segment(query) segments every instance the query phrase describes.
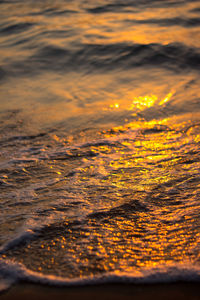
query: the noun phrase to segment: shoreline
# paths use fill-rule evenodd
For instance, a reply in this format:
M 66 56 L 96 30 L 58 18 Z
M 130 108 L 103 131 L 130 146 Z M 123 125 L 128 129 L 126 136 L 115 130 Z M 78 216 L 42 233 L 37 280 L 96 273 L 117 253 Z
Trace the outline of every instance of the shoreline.
M 54 300 L 56 296 L 61 299 L 80 300 L 109 300 L 113 299 L 118 300 L 127 300 L 131 299 L 136 300 L 153 300 L 157 299 L 168 300 L 200 300 L 200 287 L 199 283 L 178 282 L 176 283 L 150 284 L 106 284 L 90 286 L 68 287 L 57 287 L 26 283 L 20 283 L 15 285 L 6 291 L 0 292 L 0 300 L 7 300 L 19 299 L 24 300 L 31 300 L 35 299 L 40 300 Z

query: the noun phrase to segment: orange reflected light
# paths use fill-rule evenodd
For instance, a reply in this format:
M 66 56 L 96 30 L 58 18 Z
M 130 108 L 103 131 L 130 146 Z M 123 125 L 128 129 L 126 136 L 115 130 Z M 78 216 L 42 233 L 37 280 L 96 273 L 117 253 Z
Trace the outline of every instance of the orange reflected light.
M 160 96 L 155 94 L 146 95 L 142 96 L 138 96 L 134 97 L 132 92 L 130 95 L 127 95 L 127 99 L 121 99 L 121 105 L 118 103 L 113 103 L 109 105 L 109 110 L 110 109 L 119 109 L 119 108 L 131 111 L 132 110 L 136 110 L 136 109 L 141 111 L 148 108 L 152 107 L 155 105 L 159 105 L 161 106 L 168 102 L 172 97 L 174 93 L 174 91 L 170 91 L 167 95 L 160 99 Z M 104 108 L 104 110 L 107 110 L 108 108 Z
M 119 108 L 119 104 L 117 103 L 113 104 L 112 105 L 111 103 L 110 108 Z
M 168 94 L 164 99 L 159 102 L 159 105 L 163 105 L 164 104 L 170 100 L 173 94 L 173 92 L 172 92 L 168 93 Z
M 132 110 L 136 108 L 140 109 L 140 110 L 145 108 L 148 107 L 148 108 L 154 105 L 154 104 L 157 100 L 158 99 L 156 95 L 147 95 L 145 96 L 135 97 L 129 109 L 130 110 Z
M 137 109 L 142 110 L 146 108 L 149 108 L 155 105 L 158 100 L 158 96 L 153 94 L 154 95 L 148 95 L 136 97 L 133 100 L 131 105 L 128 110 L 132 110 L 136 108 L 139 108 Z M 157 104 L 162 105 L 163 105 L 170 100 L 173 94 L 173 92 L 169 92 L 171 93 L 168 93 L 164 99 L 163 99 Z

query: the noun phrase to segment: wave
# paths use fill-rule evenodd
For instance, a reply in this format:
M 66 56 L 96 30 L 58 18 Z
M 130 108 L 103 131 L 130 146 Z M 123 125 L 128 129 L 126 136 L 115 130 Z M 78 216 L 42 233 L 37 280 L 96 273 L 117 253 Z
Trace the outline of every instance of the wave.
M 30 218 L 28 223 L 15 235 L 7 242 L 3 244 L 0 248 L 0 255 L 6 254 L 6 251 L 12 250 L 22 246 L 33 240 L 36 240 L 45 236 L 45 240 L 55 235 L 59 232 L 64 232 L 68 229 L 73 230 L 78 226 L 83 228 L 84 224 L 87 224 L 90 219 L 101 220 L 112 220 L 112 219 L 120 216 L 126 219 L 130 219 L 137 218 L 137 212 L 148 212 L 149 210 L 148 206 L 135 199 L 130 199 L 128 203 L 124 203 L 106 210 L 96 209 L 91 213 L 91 210 L 85 212 L 79 220 L 74 220 L 68 221 L 68 225 L 64 222 L 57 221 L 56 218 L 55 213 L 64 212 L 70 209 L 74 208 L 83 203 L 71 195 L 69 195 L 67 201 L 62 200 L 62 201 L 56 203 L 53 208 L 40 208 L 35 211 L 36 217 L 36 221 L 33 216 L 32 220 Z M 16 202 L 15 205 L 16 208 Z
M 125 272 L 120 274 L 118 273 L 105 273 L 101 275 L 95 276 L 91 276 L 80 278 L 65 278 L 57 276 L 51 275 L 47 275 L 37 272 L 32 271 L 26 268 L 23 264 L 15 262 L 10 260 L 0 259 L 1 284 L 0 285 L 2 291 L 8 288 L 13 284 L 21 281 L 61 287 L 96 285 L 111 283 L 134 284 L 168 283 L 175 282 L 200 282 L 200 268 L 196 266 L 180 265 L 162 266 L 149 268 L 142 271 L 133 273 Z
M 133 24 L 147 24 L 151 25 L 151 24 L 160 26 L 165 27 L 173 26 L 190 27 L 199 27 L 200 23 L 200 19 L 199 17 L 189 18 L 184 18 L 177 17 L 173 18 L 166 18 L 152 19 L 130 20 L 125 21 L 126 23 Z
M 4 79 L 6 77 L 6 73 L 2 67 L 0 67 L 0 81 Z
M 116 43 L 107 45 L 95 44 L 81 44 L 78 50 L 67 49 L 48 45 L 42 48 L 36 53 L 23 61 L 15 62 L 4 67 L 5 71 L 12 76 L 24 76 L 37 74 L 38 72 L 45 71 L 58 71 L 63 73 L 70 71 L 97 72 L 111 72 L 117 69 L 124 70 L 142 67 L 164 68 L 176 72 L 185 72 L 185 69 L 199 71 L 200 61 L 200 53 L 198 48 L 187 47 L 184 44 L 174 43 L 166 45 L 156 44 L 136 44 Z
M 132 11 L 133 9 L 137 11 L 138 8 L 153 7 L 164 7 L 169 6 L 169 2 L 167 1 L 155 0 L 151 0 L 151 2 L 150 2 L 147 0 L 143 0 L 139 2 L 136 0 L 131 0 L 124 2 L 120 0 L 116 1 L 114 2 L 116 3 L 110 3 L 105 5 L 93 7 L 94 8 L 89 8 L 87 11 L 91 13 L 97 14 L 111 12 L 119 12 L 123 11 L 124 13 L 124 10 L 129 12 L 130 10 Z M 170 6 L 179 6 L 186 2 L 183 0 L 179 1 L 175 0 L 171 0 L 173 1 L 170 1 Z
M 9 25 L 5 26 L 4 27 L 0 29 L 0 35 L 6 35 L 6 36 L 11 34 L 15 34 L 26 31 L 27 30 L 35 24 L 31 23 L 25 22 L 27 23 L 22 23 Z
M 14 247 L 15 247 L 20 244 L 27 242 L 32 239 L 36 236 L 36 232 L 34 230 L 28 229 L 19 234 L 15 237 L 6 243 L 2 246 L 0 248 L 0 255 L 4 253 L 8 250 Z

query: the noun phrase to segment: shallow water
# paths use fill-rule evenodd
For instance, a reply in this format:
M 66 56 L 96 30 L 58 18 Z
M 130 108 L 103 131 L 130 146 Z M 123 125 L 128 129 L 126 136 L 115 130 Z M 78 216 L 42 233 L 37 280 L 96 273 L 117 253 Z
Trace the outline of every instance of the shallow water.
M 200 140 L 199 68 L 200 64 L 200 1 L 133 1 L 65 1 L 46 1 L 42 2 L 28 1 L 0 1 L 0 186 L 1 190 L 0 213 L 0 266 L 2 282 L 1 287 L 6 287 L 16 279 L 67 284 L 95 282 L 96 278 L 107 280 L 168 280 L 200 280 L 199 242 L 200 238 L 200 180 L 199 146 Z

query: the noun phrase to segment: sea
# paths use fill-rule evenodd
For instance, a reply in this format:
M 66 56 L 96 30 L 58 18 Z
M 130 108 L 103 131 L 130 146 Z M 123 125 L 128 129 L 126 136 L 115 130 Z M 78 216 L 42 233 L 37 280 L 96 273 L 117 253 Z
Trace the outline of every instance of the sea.
M 59 286 L 75 286 L 108 283 L 130 283 L 137 284 L 167 282 L 200 282 L 200 0 L 82 0 L 0 0 L 0 250 L 0 291 L 4 290 L 21 281 Z

